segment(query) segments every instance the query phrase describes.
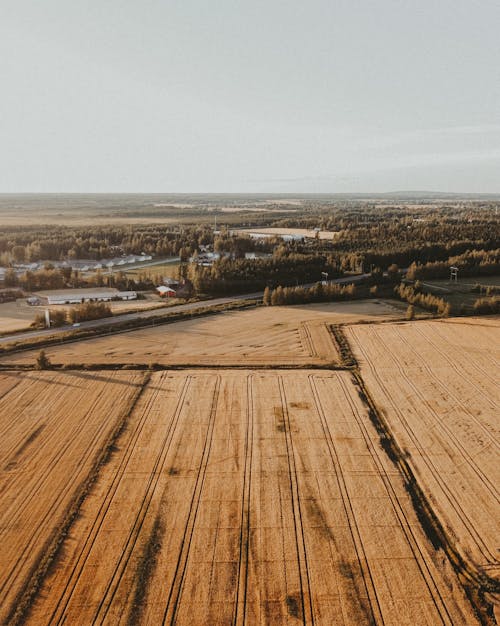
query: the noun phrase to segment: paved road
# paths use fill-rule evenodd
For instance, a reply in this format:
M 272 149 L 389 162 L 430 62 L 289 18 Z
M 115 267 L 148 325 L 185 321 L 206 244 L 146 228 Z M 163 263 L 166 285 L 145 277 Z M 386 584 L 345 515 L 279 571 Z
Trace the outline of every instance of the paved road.
M 201 308 L 207 307 L 211 307 L 232 302 L 262 298 L 264 292 L 256 292 L 256 293 L 236 295 L 174 306 L 170 308 L 153 309 L 148 311 L 134 312 L 96 320 L 81 322 L 78 330 L 109 326 L 111 327 L 116 324 L 128 321 L 151 318 L 153 323 L 155 317 L 163 316 L 167 313 L 171 312 L 194 311 Z M 0 344 L 11 343 L 19 341 L 41 337 L 55 336 L 73 330 L 73 326 L 63 326 L 63 327 L 31 331 L 21 333 L 17 333 L 0 337 Z M 334 279 L 327 282 L 341 284 L 358 282 L 369 276 L 369 274 L 356 275 L 357 276 Z M 310 283 L 305 285 L 300 285 L 303 287 L 310 287 L 317 283 Z

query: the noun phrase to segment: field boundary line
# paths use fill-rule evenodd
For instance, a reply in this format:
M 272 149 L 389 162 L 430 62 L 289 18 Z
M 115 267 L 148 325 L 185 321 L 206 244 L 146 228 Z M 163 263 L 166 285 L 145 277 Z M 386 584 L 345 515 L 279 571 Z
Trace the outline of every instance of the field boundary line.
M 496 580 L 473 569 L 456 549 L 438 518 L 407 461 L 403 452 L 394 438 L 389 427 L 370 395 L 359 372 L 352 372 L 359 387 L 360 397 L 369 408 L 369 416 L 377 431 L 381 445 L 388 456 L 400 472 L 420 523 L 426 535 L 435 549 L 442 549 L 457 575 L 478 619 L 483 626 L 490 626 L 495 623 L 493 615 L 493 599 L 489 596 L 500 592 L 500 584 Z
M 443 622 L 453 626 L 453 620 L 448 611 L 439 588 L 429 567 L 429 565 L 413 532 L 411 525 L 394 489 L 393 485 L 380 459 L 380 454 L 375 447 L 350 393 L 346 386 L 344 381 L 339 377 L 339 384 L 342 389 L 347 402 L 350 406 L 355 420 L 358 426 L 379 474 L 382 479 L 393 509 L 400 523 L 400 525 L 405 537 L 432 598 L 434 604 Z M 361 402 L 368 412 L 370 410 L 360 397 Z M 357 382 L 355 378 L 354 380 L 355 390 L 357 387 Z M 398 472 L 398 479 L 404 479 Z M 429 581 L 429 577 L 432 582 L 433 592 Z M 447 622 L 443 617 L 443 613 L 447 616 Z M 436 597 L 439 598 L 439 607 Z
M 308 327 L 309 321 L 304 321 L 299 323 L 299 335 L 302 344 L 306 352 L 308 352 L 311 358 L 318 358 L 317 351 L 312 338 L 309 326 Z
M 78 556 L 75 561 L 76 564 L 66 582 L 64 588 L 52 613 L 50 623 L 59 623 L 62 618 L 64 622 L 63 614 L 56 618 L 57 613 L 63 612 L 70 600 L 95 540 L 95 538 L 100 528 L 111 499 L 110 493 L 114 494 L 119 482 L 118 477 L 125 459 L 128 463 L 128 458 L 127 453 L 135 439 L 135 435 L 139 433 L 139 428 L 143 426 L 141 422 L 134 432 L 130 440 L 125 454 L 111 482 L 111 485 L 104 498 L 87 535 Z M 127 418 L 123 425 L 119 434 L 113 443 L 117 441 L 125 429 L 127 423 L 144 394 L 150 381 L 150 375 L 145 379 L 138 395 L 128 409 Z M 91 495 L 90 488 L 87 497 Z M 64 605 L 61 610 L 61 604 Z
M 489 564 L 496 562 L 494 557 L 489 549 L 480 536 L 466 511 L 462 507 L 456 496 L 443 478 L 439 470 L 431 459 L 426 453 L 415 430 L 398 408 L 392 398 L 387 386 L 381 379 L 376 370 L 370 366 L 374 377 L 390 403 L 409 437 L 419 452 L 423 463 L 429 470 L 447 499 L 450 505 L 455 511 L 459 518 L 467 529 L 470 536 L 476 545 L 479 551 Z M 401 374 L 402 378 L 414 392 L 423 402 L 424 406 L 428 406 L 420 392 L 405 373 L 392 353 L 388 352 Z M 466 459 L 466 455 L 461 451 L 459 446 L 455 444 L 462 457 Z M 359 348 L 366 358 L 366 354 L 361 344 Z M 391 431 L 391 436 L 396 441 L 396 437 L 392 434 L 392 430 L 389 424 L 387 426 Z M 471 464 L 471 469 L 475 469 Z M 424 486 L 421 490 L 425 491 Z

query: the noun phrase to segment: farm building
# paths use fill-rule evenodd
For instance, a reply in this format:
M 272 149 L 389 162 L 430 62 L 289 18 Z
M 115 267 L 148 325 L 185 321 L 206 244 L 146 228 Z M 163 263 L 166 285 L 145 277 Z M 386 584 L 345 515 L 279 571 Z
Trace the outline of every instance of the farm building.
M 118 300 L 133 300 L 137 298 L 137 293 L 134 291 L 122 291 L 112 288 L 94 288 L 92 289 L 67 289 L 40 291 L 35 294 L 41 301 L 49 305 L 64 304 L 76 304 L 86 302 L 92 302 Z
M 176 295 L 176 291 L 168 286 L 162 285 L 156 288 L 156 289 L 161 297 L 175 297 Z

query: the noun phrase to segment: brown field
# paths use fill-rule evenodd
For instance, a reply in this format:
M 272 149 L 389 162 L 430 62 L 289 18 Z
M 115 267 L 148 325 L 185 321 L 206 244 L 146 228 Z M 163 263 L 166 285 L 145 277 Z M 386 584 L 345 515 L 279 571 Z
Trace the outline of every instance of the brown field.
M 0 625 L 175 624 L 181 626 L 283 624 L 416 626 L 494 624 L 491 593 L 480 594 L 498 583 L 498 500 L 495 481 L 498 472 L 499 320 L 491 317 L 391 323 L 405 313 L 384 302 L 371 301 L 263 308 L 228 313 L 49 348 L 47 352 L 54 363 L 101 363 L 111 365 L 157 362 L 181 368 L 150 373 L 129 371 L 2 371 L 0 379 Z M 359 364 L 359 371 L 333 371 L 341 362 L 328 325 L 350 323 L 344 330 Z M 34 363 L 38 350 L 3 357 L 2 363 Z M 380 418 L 399 448 L 398 458 L 391 462 Z M 416 514 L 416 503 L 428 505 L 444 530 L 436 540 L 437 526 L 428 514 Z M 417 493 L 402 466 L 409 466 L 424 496 Z M 371 409 L 364 392 L 370 395 L 380 415 Z M 355 325 L 358 320 L 389 322 Z
M 188 370 L 153 374 L 129 417 L 107 463 L 103 465 L 57 555 L 56 565 L 47 573 L 24 624 L 182 624 L 193 626 L 211 624 L 383 624 L 406 625 L 478 623 L 453 572 L 442 555 L 436 554 L 418 522 L 400 476 L 379 445 L 377 436 L 349 372 Z M 48 374 L 33 386 L 34 399 L 49 380 L 81 385 L 75 374 Z M 26 536 L 12 528 L 14 557 L 25 546 Z M 116 384 L 108 373 L 87 375 L 98 384 Z M 91 430 L 73 410 L 66 419 L 86 432 Z M 18 460 L 18 474 L 34 462 L 28 454 Z M 54 474 L 67 481 L 72 472 L 62 464 Z M 25 495 L 8 505 L 15 514 L 26 499 Z M 64 447 L 64 432 L 51 438 Z M 117 401 L 117 395 L 109 393 L 101 402 Z M 122 378 L 120 388 L 129 389 L 131 380 Z M 48 521 L 35 514 L 43 529 Z M 49 419 L 61 412 L 46 410 Z M 38 454 L 42 458 L 49 452 L 43 447 Z M 40 480 L 46 473 L 31 471 Z M 20 492 L 26 492 L 25 477 Z M 3 600 L 4 612 L 11 607 Z M 52 490 L 58 494 L 67 487 Z
M 404 451 L 422 488 L 430 500 L 437 515 L 463 557 L 479 574 L 498 579 L 500 571 L 498 560 L 499 514 L 498 479 L 500 381 L 500 322 L 498 318 L 478 318 L 418 322 L 407 324 L 387 324 L 375 326 L 351 326 L 347 333 L 360 366 L 363 379 L 376 404 L 382 411 L 394 437 Z
M 17 608 L 20 596 L 27 588 L 43 561 L 51 552 L 90 475 L 98 463 L 113 433 L 127 414 L 142 385 L 143 374 L 118 372 L 91 377 L 86 373 L 60 374 L 32 372 L 28 373 L 5 373 L 0 375 L 0 541 L 0 623 L 5 623 L 9 614 Z
M 153 362 L 165 365 L 274 365 L 326 365 L 338 362 L 338 353 L 329 330 L 329 324 L 356 322 L 362 320 L 378 320 L 397 319 L 404 316 L 405 310 L 396 308 L 392 303 L 376 300 L 283 307 L 265 307 L 244 311 L 233 312 L 165 325 L 48 348 L 46 352 L 54 363 L 81 363 L 85 364 L 102 363 L 120 364 L 124 363 L 149 364 Z M 2 357 L 0 363 L 34 363 L 39 350 L 34 350 Z

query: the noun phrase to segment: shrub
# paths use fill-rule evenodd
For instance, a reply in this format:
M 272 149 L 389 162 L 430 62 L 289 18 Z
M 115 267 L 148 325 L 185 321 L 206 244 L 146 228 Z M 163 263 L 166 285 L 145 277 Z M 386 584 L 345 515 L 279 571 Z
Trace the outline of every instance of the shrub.
M 37 370 L 41 370 L 50 369 L 52 365 L 49 358 L 46 354 L 44 350 L 40 350 L 36 360 L 36 368 Z
M 112 316 L 112 312 L 109 304 L 102 302 L 85 302 L 69 310 L 69 321 L 72 323 L 90 320 L 94 320 Z

